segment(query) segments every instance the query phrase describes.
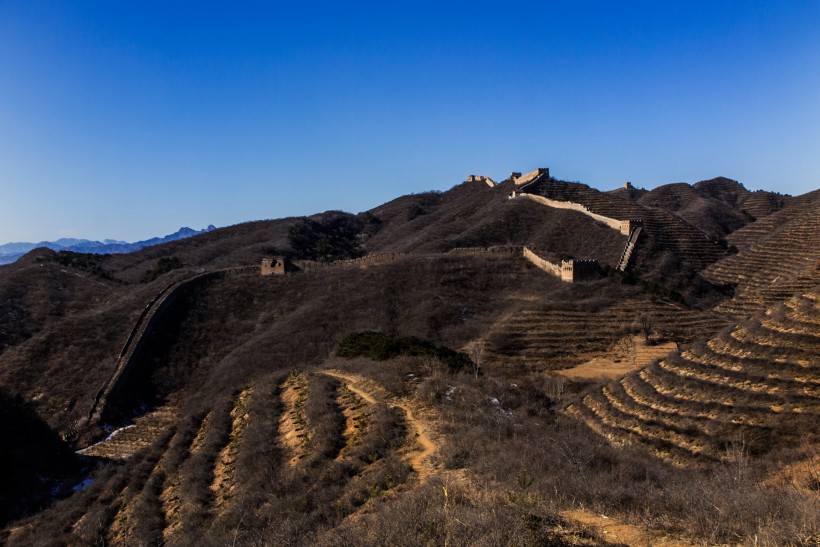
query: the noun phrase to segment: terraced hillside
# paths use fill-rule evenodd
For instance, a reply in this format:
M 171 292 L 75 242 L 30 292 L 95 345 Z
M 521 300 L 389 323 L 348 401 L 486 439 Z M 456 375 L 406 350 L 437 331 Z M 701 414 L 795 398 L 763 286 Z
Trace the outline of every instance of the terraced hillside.
M 815 534 L 810 484 L 794 494 L 762 481 L 732 478 L 732 493 L 766 501 L 757 507 L 727 498 L 719 473 L 746 457 L 763 473 L 784 463 L 805 464 L 793 446 L 815 447 L 818 440 L 818 293 L 814 289 L 741 323 L 723 313 L 751 294 L 748 309 L 817 280 L 815 200 L 763 195 L 755 216 L 746 209 L 752 194 L 724 181 L 693 187 L 672 184 L 655 193 L 630 189 L 605 195 L 582 185 L 548 180 L 540 190 L 615 218 L 641 218 L 644 224 L 631 271 L 569 285 L 543 272 L 516 253 L 464 249 L 533 245 L 557 258 L 560 252 L 615 265 L 627 236 L 577 212 L 506 197 L 515 184 L 461 184 L 446 192 L 406 196 L 361 215 L 332 212 L 305 219 L 249 223 L 119 257 L 54 257 L 41 251 L 0 272 L 0 391 L 10 393 L 44 434 L 17 454 L 15 442 L 0 450 L 23 462 L 48 442 L 68 454 L 69 467 L 40 485 L 9 518 L 41 511 L 0 529 L 0 542 L 14 545 L 157 544 L 466 544 L 601 545 L 603 536 L 577 523 L 591 516 L 644 530 L 643 544 L 657 544 L 671 533 L 708 543 L 799 542 Z M 296 258 L 311 250 L 302 239 L 342 226 L 346 259 L 367 252 L 389 252 L 391 260 L 339 263 L 281 276 L 259 276 L 259 257 L 277 252 Z M 397 340 L 416 341 L 385 361 L 334 355 L 350 333 L 372 333 L 387 346 Z M 730 236 L 740 250 L 736 257 L 704 235 L 704 218 L 721 234 L 754 217 L 763 217 Z M 579 374 L 551 374 L 582 363 L 637 371 L 608 383 L 590 366 Z M 725 283 L 738 283 L 735 299 L 714 311 L 711 306 L 729 293 L 699 276 L 708 264 Z M 663 358 L 650 366 L 637 365 L 638 345 L 644 354 Z M 20 490 L 44 475 L 33 465 Z M 764 274 L 743 278 L 749 263 Z M 623 361 L 631 341 L 635 356 L 629 366 Z M 721 221 L 724 205 L 734 212 Z
M 773 448 L 802 443 L 815 444 L 820 438 L 820 320 L 820 291 L 816 288 L 801 296 L 795 297 L 729 329 L 701 344 L 690 345 L 678 353 L 589 393 L 565 409 L 567 413 L 581 420 L 614 444 L 636 444 L 676 466 L 699 466 L 736 459 L 738 448 L 759 457 Z
M 696 338 L 714 333 L 727 325 L 727 319 L 715 313 L 681 308 L 676 306 L 626 300 L 613 302 L 596 309 L 576 309 L 551 305 L 526 307 L 500 319 L 488 334 L 484 358 L 488 365 L 503 368 L 508 375 L 518 369 L 545 371 L 567 368 L 608 352 L 619 340 L 642 331 L 660 339 L 671 340 L 681 344 L 690 342 Z
M 769 216 L 765 217 L 730 235 L 728 240 L 740 249 L 738 254 L 724 259 L 710 266 L 705 273 L 706 277 L 715 283 L 736 285 L 735 297 L 716 309 L 741 317 L 789 296 L 808 289 L 816 284 L 820 278 L 820 193 L 814 192 L 797 198 L 787 207 Z
M 381 399 L 356 395 L 359 389 L 348 380 L 321 373 L 299 373 L 289 377 L 269 376 L 204 406 L 188 418 L 171 422 L 151 446 L 135 453 L 123 466 L 107 468 L 92 484 L 34 520 L 13 530 L 5 540 L 10 544 L 31 544 L 35 538 L 53 537 L 70 544 L 104 543 L 127 544 L 189 544 L 206 536 L 216 543 L 236 541 L 243 545 L 254 540 L 250 531 L 274 528 L 273 536 L 288 542 L 309 537 L 326 527 L 336 525 L 370 501 L 417 477 L 413 455 L 422 450 L 408 430 L 405 412 Z M 298 397 L 287 395 L 294 388 Z

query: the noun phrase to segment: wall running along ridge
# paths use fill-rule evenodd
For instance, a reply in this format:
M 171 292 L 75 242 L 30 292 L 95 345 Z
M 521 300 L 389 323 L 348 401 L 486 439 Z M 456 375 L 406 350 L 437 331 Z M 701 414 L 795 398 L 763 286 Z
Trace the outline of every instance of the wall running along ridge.
M 561 267 L 546 260 L 540 257 L 527 247 L 523 247 L 523 257 L 537 267 L 550 274 L 559 278 L 562 278 L 562 271 Z
M 511 198 L 515 198 L 522 197 L 552 208 L 574 210 L 582 213 L 605 225 L 622 233 L 622 221 L 594 213 L 585 206 L 581 204 L 554 200 L 533 194 L 514 192 Z M 623 235 L 628 235 L 628 231 Z
M 611 228 L 628 237 L 616 269 L 625 271 L 641 232 L 641 220 L 622 220 L 604 216 L 593 212 L 585 205 L 573 202 L 555 200 L 541 196 L 524 192 L 525 188 L 549 175 L 549 169 L 539 168 L 534 171 L 513 179 L 516 184 L 521 184 L 522 186 L 510 194 L 509 198 L 513 199 L 522 197 L 551 208 L 577 211 Z M 532 255 L 537 257 L 537 261 L 529 258 L 525 251 L 525 257 L 540 268 L 552 273 L 552 268 L 557 266 L 547 262 L 550 266 L 544 267 L 538 261 L 546 262 L 529 251 Z M 564 273 L 564 277 L 579 279 L 578 274 Z M 585 273 L 581 276 L 586 277 L 587 266 L 581 265 Z
M 164 288 L 149 302 L 140 315 L 121 350 L 117 360 L 117 366 L 113 374 L 105 384 L 99 389 L 86 419 L 86 424 L 98 421 L 103 417 L 108 409 L 109 401 L 126 384 L 132 373 L 145 343 L 146 333 L 150 333 L 161 315 L 183 290 L 194 285 L 208 280 L 231 275 L 253 273 L 257 268 L 252 266 L 228 268 L 200 273 L 168 285 Z

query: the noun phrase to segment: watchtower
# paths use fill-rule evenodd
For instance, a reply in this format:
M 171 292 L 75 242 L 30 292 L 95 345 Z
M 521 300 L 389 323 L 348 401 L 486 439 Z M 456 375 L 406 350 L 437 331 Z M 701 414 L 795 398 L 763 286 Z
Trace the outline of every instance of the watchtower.
M 261 276 L 278 275 L 284 275 L 288 269 L 289 260 L 284 257 L 264 257 L 261 262 Z
M 584 280 L 595 279 L 598 275 L 599 267 L 596 260 L 582 260 L 571 259 L 567 260 L 562 260 L 561 267 L 561 280 L 565 282 L 571 283 Z

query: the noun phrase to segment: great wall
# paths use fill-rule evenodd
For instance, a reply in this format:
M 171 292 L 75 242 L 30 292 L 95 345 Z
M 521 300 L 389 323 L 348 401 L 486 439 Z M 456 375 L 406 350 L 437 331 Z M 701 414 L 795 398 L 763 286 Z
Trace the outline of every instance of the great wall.
M 633 219 L 617 219 L 593 212 L 587 205 L 570 201 L 553 199 L 525 192 L 526 189 L 543 180 L 550 179 L 549 168 L 537 168 L 532 171 L 524 174 L 513 172 L 508 179 L 513 181 L 517 187 L 510 195 L 510 199 L 521 198 L 528 199 L 551 208 L 577 211 L 611 228 L 628 237 L 615 268 L 620 271 L 625 271 L 642 232 L 642 221 Z M 453 249 L 449 252 L 509 252 L 518 253 L 541 270 L 569 283 L 595 278 L 600 270 L 597 261 L 593 259 L 568 259 L 556 264 L 540 256 L 531 248 L 520 246 L 497 246 L 489 248 L 461 248 Z M 362 265 L 390 261 L 404 255 L 404 253 L 378 253 L 354 259 L 328 262 L 322 262 L 302 260 L 290 260 L 283 257 L 266 257 L 261 260 L 260 272 L 262 276 L 283 275 L 289 272 L 314 270 L 347 265 Z M 469 175 L 465 182 L 486 184 L 491 187 L 499 186 L 492 178 L 480 175 Z
M 109 407 L 109 401 L 123 386 L 136 368 L 135 364 L 145 344 L 145 335 L 151 333 L 163 311 L 171 304 L 182 291 L 198 283 L 226 276 L 254 272 L 256 267 L 234 267 L 199 273 L 174 282 L 163 288 L 144 308 L 127 338 L 118 356 L 115 371 L 109 379 L 98 391 L 86 418 L 85 424 L 98 422 L 103 419 Z
M 138 366 L 138 361 L 146 340 L 164 310 L 171 305 L 182 291 L 198 283 L 230 274 L 254 272 L 256 267 L 249 266 L 223 269 L 199 273 L 167 285 L 145 306 L 128 336 L 118 357 L 114 373 L 98 391 L 83 425 L 102 422 L 110 408 L 110 402 L 125 385 Z M 641 230 L 640 221 L 622 220 L 608 217 L 593 212 L 585 205 L 568 201 L 555 200 L 523 192 L 529 187 L 550 177 L 548 168 L 538 168 L 526 174 L 512 173 L 510 178 L 518 187 L 509 198 L 523 197 L 550 207 L 574 210 L 582 213 L 629 237 L 621 255 L 617 268 L 625 271 Z M 535 251 L 525 246 L 498 246 L 486 248 L 454 248 L 449 253 L 508 253 L 521 256 L 540 269 L 568 283 L 596 277 L 599 270 L 597 261 L 568 259 L 555 264 L 537 255 Z M 404 257 L 406 253 L 377 253 L 353 259 L 325 262 L 305 260 L 289 260 L 283 257 L 264 257 L 258 271 L 263 276 L 283 275 L 292 271 L 311 272 L 347 266 L 365 266 L 385 263 Z M 467 181 L 483 183 L 495 188 L 496 184 L 490 177 L 471 175 Z
M 781 245 L 761 245 L 758 239 L 743 249 L 765 276 L 744 285 L 749 268 L 747 256 L 715 263 L 705 271 L 711 282 L 740 283 L 736 297 L 707 312 L 640 300 L 622 301 L 595 311 L 541 302 L 505 312 L 481 339 L 481 362 L 488 367 L 524 368 L 534 376 L 568 373 L 573 358 L 607 355 L 619 363 L 618 347 L 611 341 L 634 336 L 636 317 L 649 314 L 655 323 L 655 339 L 675 340 L 662 347 L 645 344 L 656 352 L 644 361 L 600 366 L 586 390 L 555 404 L 554 412 L 599 434 L 596 446 L 633 446 L 677 468 L 715 470 L 725 467 L 743 471 L 744 459 L 798 438 L 781 436 L 782 423 L 809 430 L 820 416 L 820 383 L 816 358 L 820 350 L 816 234 L 820 216 L 803 223 L 775 230 Z M 388 492 L 455 477 L 441 460 L 454 443 L 439 430 L 440 420 L 417 395 L 395 396 L 369 375 L 331 369 L 294 372 L 284 382 L 256 381 L 218 395 L 232 404 L 211 406 L 191 420 L 181 405 L 156 407 L 78 454 L 120 462 L 112 467 L 125 469 L 139 461 L 140 473 L 132 483 L 113 473 L 97 479 L 115 494 L 92 501 L 95 510 L 64 516 L 63 530 L 82 531 L 96 525 L 110 542 L 126 542 L 140 524 L 148 494 L 156 499 L 162 529 L 157 537 L 169 543 L 178 541 L 195 511 L 190 508 L 195 501 L 205 513 L 221 520 L 238 504 L 243 467 L 261 460 L 270 468 L 283 462 L 301 474 L 314 465 L 311 455 L 327 450 L 327 460 L 347 466 L 360 465 L 356 455 L 364 439 L 386 436 L 374 426 L 390 415 L 396 441 L 384 451 L 408 470 L 410 474 L 381 488 Z M 191 297 L 184 291 L 226 276 L 277 276 L 289 273 L 316 275 L 349 267 L 342 274 L 411 257 L 506 255 L 495 263 L 512 264 L 505 256 L 521 258 L 564 283 L 599 277 L 595 261 L 567 259 L 524 245 L 458 247 L 431 254 L 377 253 L 354 259 L 326 262 L 267 257 L 258 265 L 199 272 L 163 286 L 140 312 L 117 357 L 114 372 L 96 394 L 85 424 L 101 425 L 120 411 L 118 398 L 146 361 L 140 358 L 170 307 Z M 604 215 L 580 201 L 562 201 L 525 192 L 545 179 L 543 171 L 511 177 L 519 185 L 509 198 L 577 212 L 627 237 L 615 268 L 625 271 L 643 230 L 646 250 L 653 251 L 643 221 Z M 339 418 L 343 424 L 323 446 L 318 427 Z M 372 480 L 382 462 L 369 462 L 350 475 Z M 251 453 L 261 423 L 267 423 L 266 450 Z M 733 244 L 761 226 L 751 224 L 728 240 Z M 310 415 L 308 399 L 322 400 L 322 414 Z M 565 358 L 559 353 L 570 341 L 576 353 Z M 795 240 L 808 249 L 804 256 L 793 253 Z M 503 352 L 489 340 L 491 334 L 504 340 Z M 777 296 L 781 302 L 767 309 L 760 304 Z M 707 332 L 716 333 L 703 343 L 691 341 Z M 369 511 L 359 510 L 344 517 L 353 521 Z M 474 177 L 474 182 L 495 186 L 493 179 Z M 192 477 L 207 478 L 194 490 Z M 751 317 L 735 324 L 730 315 Z M 96 518 L 104 509 L 111 514 L 106 520 Z M 620 517 L 599 517 L 613 523 Z M 607 379 L 597 375 L 606 368 Z
M 110 402 L 123 387 L 137 368 L 140 355 L 147 339 L 162 313 L 182 291 L 198 283 L 232 274 L 250 274 L 257 271 L 263 276 L 277 276 L 292 272 L 315 272 L 347 266 L 362 267 L 390 262 L 408 256 L 404 253 L 390 252 L 367 255 L 359 258 L 327 262 L 304 260 L 289 260 L 283 257 L 264 257 L 260 266 L 250 266 L 203 272 L 167 285 L 146 305 L 128 336 L 118 357 L 115 370 L 110 378 L 99 390 L 88 413 L 85 424 L 102 423 L 110 407 Z M 540 204 L 553 208 L 577 211 L 628 237 L 616 267 L 620 271 L 626 270 L 644 226 L 643 220 L 617 218 L 594 212 L 588 205 L 567 199 L 554 199 L 525 192 L 541 183 L 550 180 L 549 168 L 538 168 L 526 174 L 512 173 L 510 178 L 516 185 L 516 189 L 509 195 L 510 199 L 528 199 Z M 527 246 L 495 246 L 484 248 L 453 248 L 448 254 L 508 253 L 514 256 L 520 256 L 541 270 L 565 282 L 570 283 L 598 277 L 600 269 L 596 260 L 565 259 L 553 262 L 539 255 L 537 251 Z M 485 183 L 493 187 L 498 186 L 491 178 L 473 175 L 468 178 L 468 182 Z

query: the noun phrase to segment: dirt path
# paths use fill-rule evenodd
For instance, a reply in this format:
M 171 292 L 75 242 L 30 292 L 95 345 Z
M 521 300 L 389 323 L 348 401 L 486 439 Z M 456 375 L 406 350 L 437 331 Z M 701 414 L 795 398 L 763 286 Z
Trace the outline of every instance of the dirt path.
M 412 409 L 405 401 L 395 400 L 388 402 L 386 393 L 375 394 L 376 389 L 368 389 L 366 380 L 360 376 L 335 370 L 326 370 L 322 372 L 344 381 L 350 390 L 365 401 L 371 404 L 378 403 L 379 399 L 388 404 L 403 411 L 407 422 L 413 429 L 415 433 L 415 439 L 422 449 L 411 451 L 408 455 L 408 461 L 419 476 L 420 481 L 425 481 L 433 471 L 428 459 L 438 448 L 428 435 L 428 428 L 424 421 L 415 416 Z
M 597 357 L 580 365 L 567 369 L 556 371 L 561 375 L 571 379 L 585 379 L 601 377 L 614 378 L 649 365 L 655 360 L 664 357 L 670 352 L 677 350 L 677 345 L 673 342 L 666 342 L 652 346 L 647 345 L 641 336 L 623 339 L 621 352 L 625 355 L 617 355 L 618 360 L 612 352 L 604 357 Z
M 573 510 L 561 512 L 561 517 L 599 530 L 603 538 L 607 543 L 624 544 L 634 547 L 687 547 L 695 544 L 660 536 L 655 536 L 640 528 L 584 509 Z

